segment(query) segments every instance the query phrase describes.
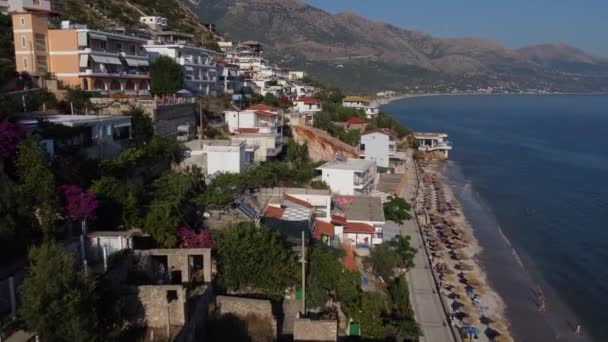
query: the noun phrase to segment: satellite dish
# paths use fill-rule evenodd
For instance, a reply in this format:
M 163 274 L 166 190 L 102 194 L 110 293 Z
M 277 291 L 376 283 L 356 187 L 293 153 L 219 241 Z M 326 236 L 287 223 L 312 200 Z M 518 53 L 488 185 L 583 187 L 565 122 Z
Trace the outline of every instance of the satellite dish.
M 346 162 L 347 160 L 347 159 L 343 154 L 339 153 L 337 153 L 335 158 L 337 159 L 335 160 L 342 162 Z

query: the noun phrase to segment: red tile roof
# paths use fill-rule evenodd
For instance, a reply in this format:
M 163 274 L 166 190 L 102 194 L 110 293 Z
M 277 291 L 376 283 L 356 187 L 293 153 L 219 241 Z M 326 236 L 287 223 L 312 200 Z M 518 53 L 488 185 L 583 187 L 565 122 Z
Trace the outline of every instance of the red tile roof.
M 255 114 L 259 116 L 270 117 L 278 116 L 277 115 L 277 114 L 267 111 L 262 110 L 259 110 L 255 111 Z
M 301 102 L 307 104 L 322 104 L 322 101 L 318 99 L 310 97 L 300 97 L 294 102 Z
M 344 233 L 348 233 L 367 234 L 371 234 L 375 233 L 375 230 L 373 226 L 367 224 L 361 223 L 347 223 L 344 227 Z
M 391 129 L 387 128 L 384 128 L 380 129 L 375 129 L 366 131 L 360 135 L 365 135 L 375 133 L 379 133 L 394 137 L 396 137 L 396 133 Z
M 308 202 L 292 196 L 285 194 L 284 197 L 285 200 L 301 205 L 307 208 L 313 208 L 313 206 L 309 203 Z
M 291 101 L 286 97 L 282 96 L 283 97 L 279 97 L 278 100 L 279 101 L 282 103 L 283 103 L 289 106 L 293 106 L 293 102 Z
M 280 208 L 272 207 L 268 207 L 265 213 L 264 212 L 264 217 L 271 218 L 282 219 L 284 213 L 284 209 Z
M 356 117 L 352 117 L 346 121 L 346 123 L 351 125 L 354 124 L 367 124 L 368 122 L 362 119 Z
M 335 233 L 335 227 L 333 224 L 329 223 L 319 220 L 315 220 L 314 230 L 313 233 L 313 237 L 318 240 L 322 240 L 321 239 L 323 235 L 331 237 L 333 237 Z
M 257 133 L 259 132 L 259 128 L 239 128 L 238 131 L 240 133 Z
M 278 108 L 262 104 L 258 104 L 247 109 L 247 110 L 254 111 L 270 111 L 274 112 L 278 111 Z
M 342 225 L 347 223 L 346 217 L 341 216 L 337 215 L 331 215 L 331 219 L 332 223 L 338 224 Z

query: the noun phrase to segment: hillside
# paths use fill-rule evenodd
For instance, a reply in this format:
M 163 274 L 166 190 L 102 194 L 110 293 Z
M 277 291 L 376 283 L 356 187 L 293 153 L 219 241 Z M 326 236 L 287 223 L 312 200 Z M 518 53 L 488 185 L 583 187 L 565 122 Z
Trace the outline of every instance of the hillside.
M 190 33 L 194 35 L 196 44 L 217 50 L 216 36 L 208 32 L 199 18 L 178 0 L 61 0 L 56 3 L 61 14 L 60 20 L 70 20 L 76 23 L 82 23 L 97 29 L 112 26 L 122 26 L 138 28 L 144 28 L 139 22 L 139 16 L 162 16 L 167 18 L 169 22 L 169 29 Z
M 488 87 L 509 91 L 540 89 L 559 91 L 608 91 L 608 80 L 598 77 L 597 67 L 608 71 L 608 66 L 602 64 L 576 63 L 550 63 L 543 58 L 531 58 L 525 51 L 508 49 L 497 43 L 479 38 L 446 39 L 433 37 L 424 33 L 401 29 L 383 22 L 371 21 L 351 13 L 342 13 L 334 15 L 294 0 L 181 0 L 205 22 L 215 23 L 227 39 L 248 40 L 258 40 L 266 46 L 267 55 L 275 62 L 297 68 L 303 68 L 316 77 L 354 91 L 372 91 L 388 88 L 399 90 L 411 90 L 415 87 L 427 91 L 474 90 Z

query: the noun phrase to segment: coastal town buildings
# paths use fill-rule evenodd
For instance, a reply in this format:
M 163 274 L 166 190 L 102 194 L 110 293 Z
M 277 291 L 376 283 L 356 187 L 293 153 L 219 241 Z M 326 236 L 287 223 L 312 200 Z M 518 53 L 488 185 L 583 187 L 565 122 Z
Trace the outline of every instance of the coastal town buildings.
M 349 243 L 354 245 L 358 248 L 371 246 L 381 244 L 383 240 L 383 227 L 386 223 L 381 199 L 377 197 L 367 196 L 350 196 L 334 195 L 334 210 L 332 216 L 332 223 L 335 227 L 335 235 L 340 241 Z
M 385 129 L 376 129 L 378 130 L 365 131 L 361 136 L 359 149 L 361 152 L 361 156 L 367 160 L 374 161 L 378 167 L 388 168 L 390 164 L 390 159 L 395 157 L 396 149 L 396 136 L 391 130 Z
M 293 110 L 300 113 L 313 113 L 317 112 L 322 111 L 322 101 L 315 98 L 309 97 L 301 97 L 292 102 L 294 105 Z
M 449 151 L 452 150 L 452 146 L 450 142 L 445 139 L 449 136 L 444 133 L 413 133 L 414 138 L 419 145 L 418 150 L 425 152 L 434 152 L 436 151 L 442 153 L 445 158 L 448 158 Z
M 213 175 L 217 173 L 242 173 L 247 165 L 253 161 L 253 149 L 246 146 L 246 142 L 241 140 L 194 140 L 184 144 L 190 150 L 189 155 L 184 161 L 184 165 L 197 165 L 203 169 L 204 174 L 209 175 Z
M 144 47 L 150 56 L 151 60 L 154 60 L 160 56 L 167 56 L 171 58 L 183 68 L 184 76 L 184 87 L 195 94 L 202 95 L 209 95 L 217 92 L 218 71 L 214 58 L 215 52 L 204 48 L 197 47 L 174 43 L 175 44 L 163 44 L 145 45 Z
M 122 93 L 137 95 L 149 94 L 148 54 L 143 47 L 146 42 L 144 38 L 128 35 L 88 29 L 86 26 L 73 24 L 66 21 L 62 22 L 60 29 L 49 29 L 49 13 L 31 11 L 14 13 L 12 17 L 15 47 L 16 67 L 17 72 L 26 72 L 40 83 L 40 79 L 51 72 L 64 86 L 78 86 L 85 90 L 93 90 L 109 94 Z
M 283 112 L 277 108 L 265 105 L 257 105 L 242 111 L 225 111 L 224 116 L 229 132 L 232 134 L 231 139 L 236 140 L 245 140 L 246 144 L 255 148 L 254 157 L 254 162 L 264 161 L 277 156 L 283 149 Z
M 22 12 L 28 10 L 33 11 L 37 11 L 51 13 L 52 11 L 52 4 L 51 0 L 0 0 L 0 13 L 7 15 L 11 13 L 18 12 Z
M 108 158 L 116 156 L 124 149 L 128 147 L 128 143 L 131 138 L 131 116 L 106 116 L 38 114 L 21 116 L 18 122 L 31 132 L 38 132 L 42 137 L 42 143 L 51 158 L 60 150 L 71 152 L 78 151 L 82 152 L 90 158 Z M 59 125 L 73 128 L 74 129 L 63 134 L 57 134 L 47 125 Z
M 333 193 L 343 195 L 359 195 L 368 194 L 374 189 L 374 181 L 376 173 L 376 163 L 372 161 L 360 159 L 347 159 L 339 156 L 337 159 L 326 163 L 317 168 L 321 173 L 321 180 L 325 182 L 330 188 Z
M 343 106 L 350 108 L 356 108 L 364 111 L 367 118 L 369 119 L 375 117 L 378 113 L 378 107 L 372 106 L 370 105 L 370 101 L 362 97 L 358 96 L 348 96 L 343 99 Z

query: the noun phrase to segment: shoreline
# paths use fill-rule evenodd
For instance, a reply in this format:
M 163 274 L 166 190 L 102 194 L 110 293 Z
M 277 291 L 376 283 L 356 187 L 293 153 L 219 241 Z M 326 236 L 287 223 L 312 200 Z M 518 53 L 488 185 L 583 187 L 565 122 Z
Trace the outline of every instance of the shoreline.
M 378 106 L 378 107 L 390 104 L 393 102 L 405 99 L 417 98 L 424 97 L 447 96 L 512 96 L 516 95 L 527 96 L 550 96 L 571 95 L 594 96 L 604 96 L 608 95 L 608 92 L 600 93 L 537 93 L 527 92 L 525 93 L 441 93 L 437 94 L 433 93 L 411 94 L 396 95 L 391 97 L 383 98 L 379 98 L 372 100 L 371 105 L 374 106 Z
M 440 165 L 435 164 L 423 165 L 416 163 L 418 195 L 415 202 L 417 220 L 421 223 L 421 234 L 424 239 L 425 253 L 430 256 L 434 273 L 439 282 L 439 292 L 442 300 L 449 304 L 446 314 L 451 318 L 453 326 L 458 327 L 474 326 L 479 332 L 479 341 L 490 341 L 499 334 L 506 341 L 512 341 L 512 332 L 506 317 L 506 304 L 488 280 L 487 272 L 477 259 L 483 249 L 475 236 L 473 227 L 469 222 L 457 198 L 445 180 L 445 175 Z M 448 210 L 442 209 L 447 202 Z M 466 265 L 466 269 L 458 267 Z

